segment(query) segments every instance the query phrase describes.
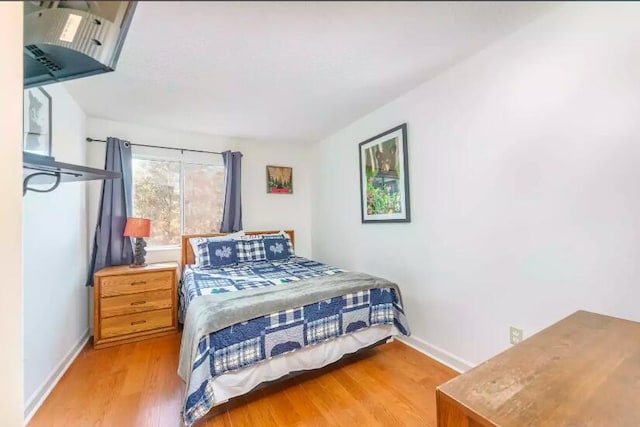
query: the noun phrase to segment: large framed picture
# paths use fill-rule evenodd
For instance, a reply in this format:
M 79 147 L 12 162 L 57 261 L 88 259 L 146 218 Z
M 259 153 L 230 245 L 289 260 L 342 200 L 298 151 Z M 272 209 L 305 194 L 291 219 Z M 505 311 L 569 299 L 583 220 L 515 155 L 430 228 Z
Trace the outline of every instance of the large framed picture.
M 362 223 L 393 222 L 410 222 L 410 208 L 408 170 L 407 127 L 406 123 L 359 143 L 360 180 L 361 206 Z
M 52 114 L 52 103 L 51 98 L 48 93 L 40 87 L 25 89 L 24 96 L 23 125 L 24 138 L 23 143 L 23 151 L 49 156 L 51 155 Z
M 289 194 L 293 194 L 292 167 L 276 166 L 266 166 L 267 189 L 267 193 Z

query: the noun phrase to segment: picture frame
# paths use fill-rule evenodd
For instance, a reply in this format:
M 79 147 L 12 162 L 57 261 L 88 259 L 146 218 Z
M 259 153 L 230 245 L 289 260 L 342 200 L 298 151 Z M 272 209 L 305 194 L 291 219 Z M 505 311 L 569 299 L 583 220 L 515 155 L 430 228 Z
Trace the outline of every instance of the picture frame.
M 266 165 L 266 171 L 267 193 L 278 194 L 293 194 L 293 176 L 292 167 Z
M 40 87 L 25 89 L 24 93 L 23 112 L 23 151 L 47 156 L 51 156 L 52 124 L 52 101 L 51 97 L 45 90 Z
M 391 223 L 410 222 L 409 172 L 407 142 L 407 124 L 404 123 L 359 143 L 360 191 L 361 219 L 362 223 Z

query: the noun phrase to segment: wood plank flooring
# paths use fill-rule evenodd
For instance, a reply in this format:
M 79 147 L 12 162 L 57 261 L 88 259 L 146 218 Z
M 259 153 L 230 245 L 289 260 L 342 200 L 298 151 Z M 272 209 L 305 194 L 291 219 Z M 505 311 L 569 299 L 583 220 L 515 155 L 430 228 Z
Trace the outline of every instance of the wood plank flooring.
M 396 341 L 362 353 L 328 367 L 268 386 L 216 408 L 196 427 L 253 426 L 436 426 L 435 386 L 455 377 L 457 373 L 403 344 Z M 79 426 L 128 427 L 177 427 L 182 425 L 180 415 L 184 385 L 176 373 L 180 342 L 180 334 L 98 350 L 86 346 L 28 425 L 32 427 L 74 427 Z

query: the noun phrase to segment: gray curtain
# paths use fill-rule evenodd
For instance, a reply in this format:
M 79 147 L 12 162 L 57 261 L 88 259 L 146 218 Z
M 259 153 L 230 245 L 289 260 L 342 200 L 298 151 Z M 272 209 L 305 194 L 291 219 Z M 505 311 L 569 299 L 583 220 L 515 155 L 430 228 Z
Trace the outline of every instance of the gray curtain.
M 87 285 L 92 287 L 94 273 L 105 267 L 117 265 L 126 265 L 131 263 L 133 258 L 133 251 L 131 239 L 123 236 L 125 226 L 127 218 L 132 212 L 132 157 L 130 143 L 116 138 L 108 137 L 106 145 L 106 152 L 105 169 L 122 173 L 122 179 L 104 180 L 103 182 L 98 219 L 95 234 Z
M 223 209 L 223 217 L 221 225 L 221 232 L 233 232 L 242 230 L 241 188 L 241 163 L 242 153 L 227 151 L 222 153 L 223 158 L 226 171 L 225 184 L 225 197 Z

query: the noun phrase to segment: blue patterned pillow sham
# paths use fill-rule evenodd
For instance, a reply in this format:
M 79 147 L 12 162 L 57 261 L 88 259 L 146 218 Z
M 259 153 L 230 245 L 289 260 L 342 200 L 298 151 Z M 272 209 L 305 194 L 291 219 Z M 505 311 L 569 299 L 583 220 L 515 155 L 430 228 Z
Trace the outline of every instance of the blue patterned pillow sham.
M 265 248 L 262 236 L 256 237 L 252 236 L 250 237 L 244 237 L 241 239 L 236 241 L 237 245 L 237 262 L 247 262 L 262 261 L 266 260 Z
M 237 240 L 227 239 L 229 240 L 207 241 L 197 244 L 198 252 L 199 267 L 204 268 L 217 268 L 234 265 L 238 262 Z
M 194 255 L 195 266 L 202 266 L 202 262 L 198 248 L 198 244 L 214 241 L 224 241 L 232 239 L 235 240 L 242 238 L 245 234 L 243 230 L 231 233 L 229 233 L 224 235 L 190 238 L 188 243 L 191 245 Z M 235 251 L 235 245 L 234 248 Z
M 284 260 L 288 259 L 294 255 L 293 247 L 290 239 L 288 235 L 277 234 L 273 235 L 264 235 L 264 245 L 266 253 L 266 259 L 270 261 L 279 260 Z

